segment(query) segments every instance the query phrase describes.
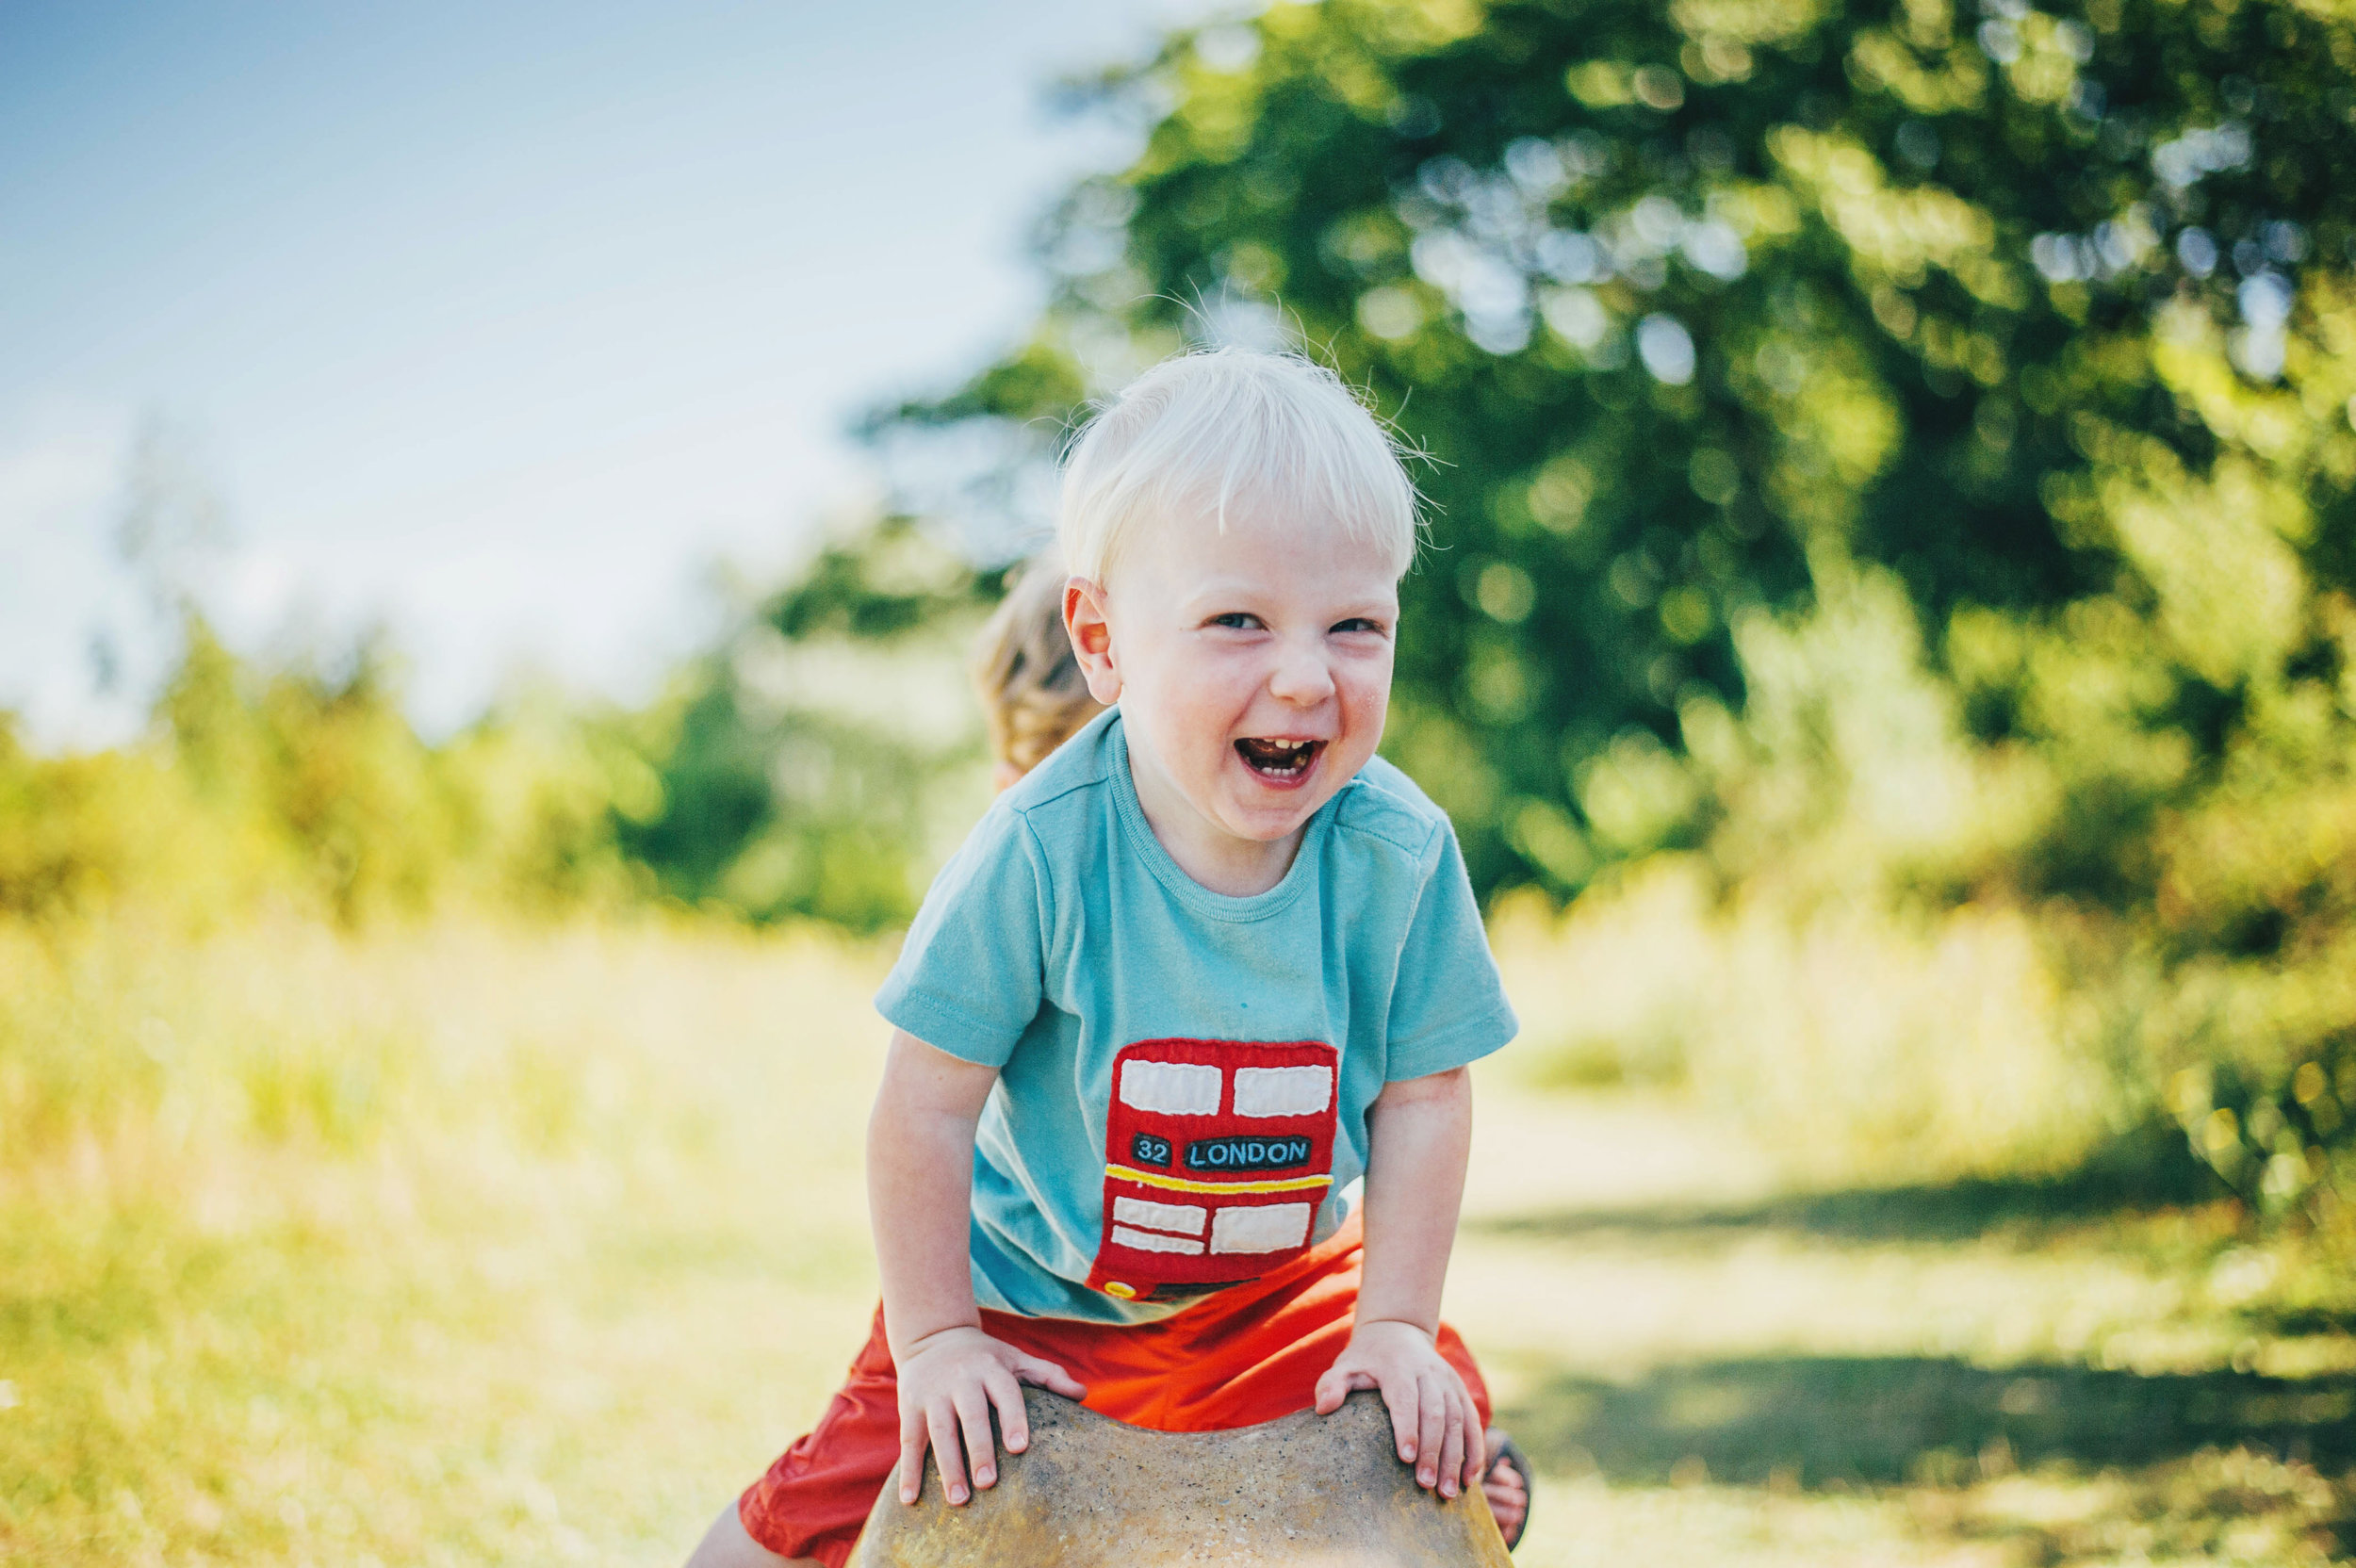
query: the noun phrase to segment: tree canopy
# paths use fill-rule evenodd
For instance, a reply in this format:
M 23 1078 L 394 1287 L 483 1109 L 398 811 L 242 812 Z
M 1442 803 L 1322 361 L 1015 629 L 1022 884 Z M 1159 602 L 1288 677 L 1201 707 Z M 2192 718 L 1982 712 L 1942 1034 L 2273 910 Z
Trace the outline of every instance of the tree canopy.
M 2278 1200 L 2313 1189 L 2356 1092 L 2356 13 L 2330 0 L 1326 0 L 1173 34 L 1152 57 L 1072 86 L 1076 102 L 1135 122 L 1142 149 L 1130 167 L 1075 186 L 1039 237 L 1055 295 L 1027 339 L 949 395 L 878 417 L 890 438 L 961 431 L 1007 470 L 1044 464 L 1088 402 L 1188 340 L 1293 343 L 1336 366 L 1422 453 L 1433 543 L 1407 582 L 1389 751 L 1451 811 L 1484 897 L 1530 887 L 1562 900 L 1659 850 L 1699 849 L 1726 891 L 1779 887 L 1795 921 L 1831 893 L 1917 915 L 1980 903 L 2024 909 L 2086 1005 L 2072 1050 L 2103 1057 L 2228 1180 Z
M 1133 166 L 1073 189 L 1039 247 L 1058 288 L 1033 338 L 946 400 L 898 411 L 901 423 L 1002 421 L 1041 452 L 1086 401 L 1190 335 L 1290 336 L 1338 366 L 1431 461 L 1419 477 L 1435 513 L 1434 547 L 1408 585 L 1394 749 L 1456 814 L 1480 885 L 1576 889 L 1605 860 L 1692 836 L 1706 825 L 1652 760 L 1677 747 L 1693 704 L 1740 706 L 1744 683 L 1733 634 L 1750 613 L 1811 603 L 1825 575 L 1878 564 L 1902 580 L 1991 742 L 2037 726 L 2019 688 L 2020 639 L 2093 619 L 2137 629 L 2120 657 L 2143 668 L 2120 722 L 2167 731 L 2210 760 L 2256 691 L 2330 656 L 2311 591 L 2349 582 L 2351 208 L 2332 172 L 2348 164 L 2356 24 L 2327 5 L 2109 0 L 2062 8 L 1612 0 L 1330 0 L 1175 36 L 1153 57 L 1075 89 L 1146 130 Z

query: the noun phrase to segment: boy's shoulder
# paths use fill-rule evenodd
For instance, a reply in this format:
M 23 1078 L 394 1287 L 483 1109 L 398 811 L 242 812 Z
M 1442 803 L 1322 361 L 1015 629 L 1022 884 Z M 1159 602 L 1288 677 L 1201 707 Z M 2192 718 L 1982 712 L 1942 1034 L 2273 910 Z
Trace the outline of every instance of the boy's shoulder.
M 1336 799 L 1334 826 L 1343 833 L 1384 842 L 1418 859 L 1432 854 L 1440 839 L 1453 830 L 1448 818 L 1402 770 L 1380 756 L 1370 759 Z
M 1112 727 L 1118 723 L 1118 709 L 1109 709 L 1096 715 L 1002 793 L 996 808 L 1016 817 L 1029 819 L 1055 816 L 1072 808 L 1087 808 L 1094 792 L 1108 786 L 1115 755 L 1110 740 Z

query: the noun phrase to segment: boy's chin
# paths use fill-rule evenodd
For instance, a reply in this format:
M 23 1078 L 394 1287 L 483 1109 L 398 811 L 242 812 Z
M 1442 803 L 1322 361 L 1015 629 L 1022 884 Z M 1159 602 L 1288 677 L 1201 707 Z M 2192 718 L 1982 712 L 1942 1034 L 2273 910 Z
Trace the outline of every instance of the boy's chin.
M 1246 821 L 1234 820 L 1239 813 L 1231 813 L 1227 825 L 1230 832 L 1239 839 L 1261 843 L 1275 843 L 1301 832 L 1314 810 L 1295 814 L 1286 820 L 1271 822 L 1265 814 L 1253 814 Z
M 1249 783 L 1231 792 L 1227 809 L 1219 814 L 1227 829 L 1237 837 L 1260 842 L 1279 841 L 1300 831 L 1334 792 L 1328 779 L 1311 779 L 1301 785 L 1280 792 L 1257 789 Z

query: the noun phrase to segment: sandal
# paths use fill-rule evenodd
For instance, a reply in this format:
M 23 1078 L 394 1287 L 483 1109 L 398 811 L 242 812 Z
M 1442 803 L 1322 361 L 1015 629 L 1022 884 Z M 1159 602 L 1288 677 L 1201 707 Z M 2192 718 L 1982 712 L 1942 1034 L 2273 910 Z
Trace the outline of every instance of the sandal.
M 1508 1551 L 1515 1549 L 1526 1535 L 1530 1509 L 1534 1502 L 1533 1472 L 1527 1458 L 1510 1437 L 1499 1432 L 1484 1478 L 1493 1474 L 1499 1464 L 1510 1464 L 1522 1482 L 1525 1497 L 1523 1516 L 1518 1526 L 1505 1542 Z

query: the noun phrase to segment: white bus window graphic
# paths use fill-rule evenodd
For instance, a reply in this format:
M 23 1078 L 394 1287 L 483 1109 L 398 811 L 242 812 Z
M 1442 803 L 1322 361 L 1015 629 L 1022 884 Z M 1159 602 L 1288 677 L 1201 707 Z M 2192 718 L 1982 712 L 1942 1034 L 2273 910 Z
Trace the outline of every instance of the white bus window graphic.
M 1203 1243 L 1190 1238 L 1139 1231 L 1116 1224 L 1111 1231 L 1112 1239 L 1121 1245 L 1141 1251 L 1198 1255 L 1203 1252 Z
M 1213 1065 L 1134 1060 L 1122 1064 L 1119 1096 L 1124 1104 L 1143 1112 L 1165 1115 L 1209 1116 L 1218 1114 L 1222 1086 L 1220 1070 Z
M 1306 1243 L 1313 1214 L 1313 1204 L 1290 1203 L 1219 1208 L 1213 1214 L 1210 1248 L 1214 1253 L 1254 1253 L 1277 1251 L 1299 1248 Z
M 1116 1197 L 1113 1218 L 1121 1224 L 1201 1236 L 1207 1221 L 1207 1210 L 1201 1205 L 1166 1203 L 1127 1197 Z
M 1333 1070 L 1320 1065 L 1270 1068 L 1240 1068 L 1235 1071 L 1235 1114 L 1241 1117 L 1267 1118 L 1316 1115 L 1324 1112 L 1333 1101 Z

